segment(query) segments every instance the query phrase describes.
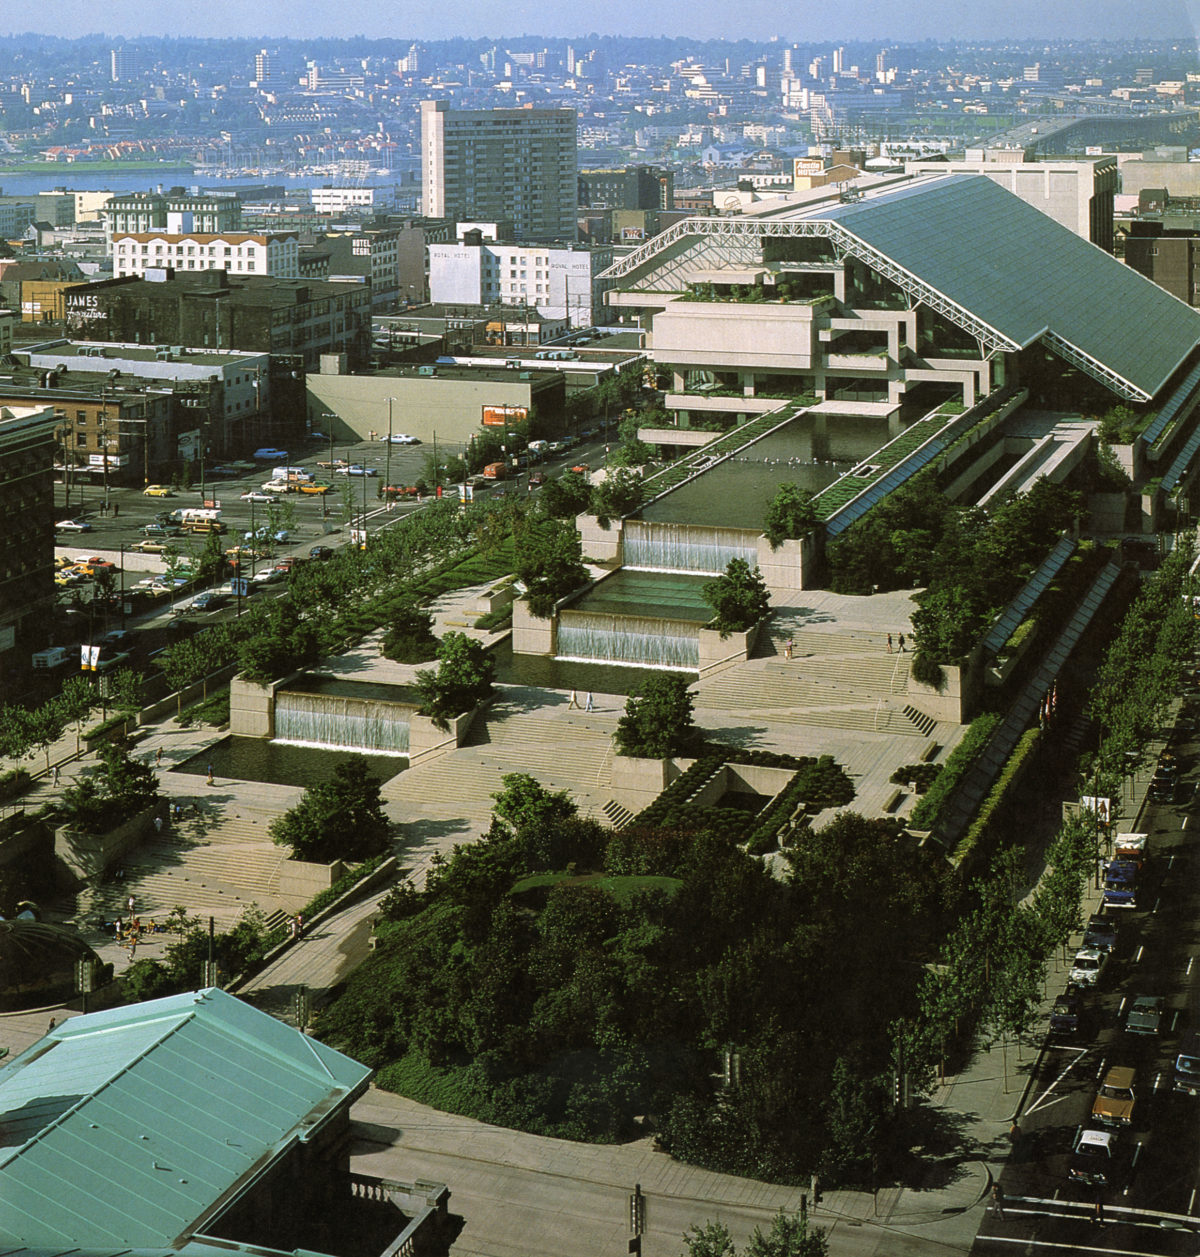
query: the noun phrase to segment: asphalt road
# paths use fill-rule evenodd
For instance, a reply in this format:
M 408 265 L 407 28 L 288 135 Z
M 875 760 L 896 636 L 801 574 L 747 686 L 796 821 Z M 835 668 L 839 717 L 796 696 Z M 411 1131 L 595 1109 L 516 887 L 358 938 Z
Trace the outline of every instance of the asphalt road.
M 1086 999 L 1087 1017 L 1078 1035 L 1061 1041 L 1047 1039 L 1022 1107 L 1021 1133 L 1000 1183 L 1006 1198 L 1002 1217 L 990 1209 L 977 1237 L 974 1252 L 1170 1254 L 1195 1254 L 1200 1244 L 1200 1099 L 1171 1091 L 1172 1066 L 1183 1030 L 1200 1025 L 1200 962 L 1195 961 L 1200 918 L 1198 744 L 1192 733 L 1178 732 L 1174 745 L 1184 773 L 1181 801 L 1171 805 L 1146 804 L 1139 828 L 1151 836 L 1138 909 L 1107 914 L 1119 919 L 1118 947 L 1097 992 Z M 1102 1193 L 1104 1226 L 1094 1216 L 1097 1192 L 1068 1180 L 1067 1167 L 1072 1140 L 1079 1125 L 1087 1121 L 1100 1079 L 1113 1064 L 1137 1068 L 1135 1117 L 1125 1137 L 1134 1170 L 1125 1187 Z M 1130 1035 L 1124 1028 L 1129 1001 L 1143 993 L 1163 996 L 1167 1006 L 1158 1037 Z

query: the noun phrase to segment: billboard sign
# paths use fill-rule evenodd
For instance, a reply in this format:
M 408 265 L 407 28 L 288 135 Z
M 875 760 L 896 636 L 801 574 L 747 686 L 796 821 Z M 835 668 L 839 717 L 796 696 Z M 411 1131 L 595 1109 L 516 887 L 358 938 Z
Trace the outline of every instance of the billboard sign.
M 482 410 L 482 425 L 504 427 L 523 422 L 528 418 L 528 408 L 524 406 L 513 406 L 501 405 L 495 406 L 483 405 Z

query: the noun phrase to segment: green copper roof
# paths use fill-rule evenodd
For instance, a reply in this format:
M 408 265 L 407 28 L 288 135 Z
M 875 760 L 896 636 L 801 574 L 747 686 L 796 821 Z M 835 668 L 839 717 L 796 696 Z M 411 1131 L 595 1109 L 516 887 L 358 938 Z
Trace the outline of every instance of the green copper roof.
M 1155 395 L 1200 340 L 1200 313 L 984 176 L 956 175 L 918 183 L 802 215 L 831 221 L 1020 347 L 1051 334 L 1150 397 Z
M 291 1142 L 306 1139 L 324 1117 L 364 1086 L 371 1071 L 216 988 L 71 1019 L 0 1070 L 0 1242 L 28 1247 L 151 1248 L 181 1243 L 211 1215 L 214 1204 L 251 1178 Z

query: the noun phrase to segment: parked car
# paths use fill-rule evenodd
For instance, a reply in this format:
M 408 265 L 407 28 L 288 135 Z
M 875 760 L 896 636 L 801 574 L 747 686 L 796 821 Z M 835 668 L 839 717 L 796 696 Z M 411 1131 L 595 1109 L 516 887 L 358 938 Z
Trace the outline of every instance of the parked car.
M 165 552 L 168 548 L 169 543 L 164 539 L 159 539 L 147 538 L 135 543 L 130 547 L 131 551 L 152 554 L 160 554 Z
M 1125 1028 L 1128 1033 L 1149 1036 L 1157 1036 L 1160 1032 L 1164 1008 L 1163 996 L 1140 994 L 1135 996 L 1127 1011 Z
M 326 494 L 334 487 L 328 483 L 309 482 L 304 482 L 299 485 L 299 492 L 307 494 Z
M 1068 977 L 1068 981 L 1082 987 L 1092 987 L 1098 984 L 1109 959 L 1109 953 L 1095 949 L 1079 949 L 1075 956 Z
M 1131 1126 L 1136 1104 L 1135 1082 L 1137 1072 L 1129 1066 L 1111 1066 L 1106 1074 L 1092 1105 L 1092 1118 L 1106 1125 Z
M 260 490 L 252 490 L 240 494 L 241 500 L 259 503 L 274 503 L 278 501 L 276 494 L 264 492 Z
M 1173 1072 L 1173 1090 L 1194 1096 L 1200 1094 L 1200 1031 L 1192 1030 L 1184 1037 L 1174 1063 Z
M 92 531 L 92 525 L 85 520 L 77 519 L 69 519 L 57 522 L 54 526 L 56 531 L 67 532 L 87 532 Z
M 373 477 L 378 475 L 377 470 L 356 464 L 352 464 L 344 467 L 338 467 L 336 470 L 338 474 L 343 474 L 348 476 L 363 477 Z
M 327 443 L 331 440 L 329 435 L 319 431 L 314 430 L 309 433 L 310 439 Z
M 167 486 L 155 484 L 147 486 L 143 490 L 143 496 L 161 498 L 165 498 L 174 496 L 173 490 Z
M 252 585 L 264 585 L 278 582 L 284 579 L 286 574 L 275 568 L 271 567 L 255 573 L 251 580 Z
M 261 526 L 244 534 L 244 541 L 263 542 L 274 542 L 278 544 L 283 544 L 287 542 L 290 534 L 286 529 L 273 530 L 265 526 Z
M 257 461 L 265 461 L 286 462 L 288 457 L 288 451 L 267 447 L 254 450 L 253 458 Z
M 179 536 L 181 531 L 179 526 L 172 523 L 155 522 L 146 525 L 141 529 L 143 536 L 150 538 L 167 538 Z
M 1072 985 L 1057 997 L 1049 1018 L 1049 1027 L 1051 1034 L 1058 1036 L 1067 1036 L 1075 1034 L 1080 1028 L 1083 1005 L 1083 999 L 1079 988 Z
M 333 548 L 326 545 L 314 545 L 309 552 L 309 558 L 316 560 L 327 560 L 333 557 L 334 553 Z
M 1113 1187 L 1119 1185 L 1128 1174 L 1129 1162 L 1124 1153 L 1123 1142 L 1115 1131 L 1081 1127 L 1076 1131 L 1067 1173 L 1072 1181 L 1092 1187 Z
M 104 634 L 99 640 L 99 644 L 102 648 L 120 650 L 128 648 L 134 641 L 133 631 L 121 629 L 114 629 Z
M 1116 950 L 1117 936 L 1117 923 L 1114 919 L 1098 914 L 1093 914 L 1089 919 L 1083 935 L 1082 946 L 1088 949 L 1093 949 L 1111 953 Z
M 390 438 L 384 437 L 385 442 L 389 440 L 392 444 L 403 445 L 416 445 L 421 443 L 419 439 L 409 434 L 403 433 L 393 433 Z

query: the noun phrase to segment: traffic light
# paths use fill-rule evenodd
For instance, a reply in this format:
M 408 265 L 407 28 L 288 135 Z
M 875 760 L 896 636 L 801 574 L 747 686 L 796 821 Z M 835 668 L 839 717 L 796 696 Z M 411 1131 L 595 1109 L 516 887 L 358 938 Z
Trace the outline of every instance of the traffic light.
M 629 1199 L 629 1223 L 631 1232 L 636 1236 L 640 1236 L 645 1228 L 645 1200 L 640 1189 L 640 1184 L 637 1184 Z

